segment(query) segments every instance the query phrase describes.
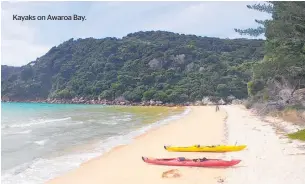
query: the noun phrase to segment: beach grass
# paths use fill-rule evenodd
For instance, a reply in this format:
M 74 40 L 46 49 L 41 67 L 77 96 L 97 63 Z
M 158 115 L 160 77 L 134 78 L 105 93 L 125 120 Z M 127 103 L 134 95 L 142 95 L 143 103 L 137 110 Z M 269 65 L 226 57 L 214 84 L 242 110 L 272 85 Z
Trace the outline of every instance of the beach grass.
M 300 140 L 305 141 L 305 129 L 301 130 L 300 130 L 294 133 L 288 134 L 288 137 L 292 139 L 296 139 Z
M 281 111 L 275 111 L 270 113 L 270 115 L 276 117 L 280 118 L 285 121 L 300 125 L 305 125 L 304 120 L 302 116 L 302 115 L 304 112 L 304 110 L 300 108 L 296 109 L 298 108 L 290 107 L 288 107 Z

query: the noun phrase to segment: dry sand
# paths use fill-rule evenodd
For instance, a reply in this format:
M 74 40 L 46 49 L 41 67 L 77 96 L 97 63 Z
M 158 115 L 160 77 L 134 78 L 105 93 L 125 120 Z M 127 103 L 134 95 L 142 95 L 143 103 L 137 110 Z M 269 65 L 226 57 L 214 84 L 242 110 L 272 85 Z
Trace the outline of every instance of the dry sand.
M 305 184 L 305 148 L 304 142 L 292 141 L 280 134 L 288 130 L 296 130 L 295 125 L 283 122 L 270 123 L 262 120 L 240 106 L 224 106 L 224 108 L 228 114 L 228 117 L 225 126 L 228 132 L 228 143 L 234 144 L 236 141 L 240 144 L 247 144 L 248 148 L 244 151 L 232 153 L 225 153 L 228 157 L 233 156 L 242 160 L 238 167 L 226 169 L 226 183 L 231 184 Z
M 152 157 L 175 157 L 182 156 L 192 158 L 202 157 L 215 158 L 221 158 L 224 154 L 206 153 L 186 153 L 168 152 L 162 147 L 165 145 L 182 145 L 207 144 L 221 144 L 223 139 L 224 131 L 224 119 L 227 117 L 225 111 L 215 112 L 215 107 L 191 107 L 190 113 L 182 118 L 160 128 L 153 130 L 137 138 L 129 145 L 118 147 L 103 155 L 81 165 L 79 168 L 48 182 L 50 184 L 99 184 L 103 183 L 110 184 L 118 184 L 127 183 L 134 184 L 138 183 L 153 184 L 172 183 L 199 184 L 206 183 L 211 184 L 218 183 L 219 179 L 223 177 L 225 169 L 177 167 L 150 165 L 143 162 L 141 156 Z M 162 173 L 171 169 L 178 169 L 182 176 L 178 178 L 162 178 Z

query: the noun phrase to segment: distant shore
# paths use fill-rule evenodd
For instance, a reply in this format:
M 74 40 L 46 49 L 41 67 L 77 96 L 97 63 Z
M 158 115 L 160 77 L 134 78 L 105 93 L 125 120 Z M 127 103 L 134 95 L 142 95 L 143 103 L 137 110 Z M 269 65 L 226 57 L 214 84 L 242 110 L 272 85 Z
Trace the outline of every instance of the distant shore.
M 10 103 L 8 102 L 23 103 L 39 103 L 58 104 L 75 104 L 102 105 L 112 105 L 131 106 L 166 106 L 170 107 L 179 106 L 188 106 L 193 105 L 195 104 L 189 103 L 183 103 L 179 104 L 171 103 L 161 103 L 157 101 L 153 101 L 135 102 L 118 101 L 114 101 L 102 100 L 104 101 L 98 100 L 91 100 L 75 101 L 77 102 L 70 100 L 59 100 L 56 99 L 52 100 L 21 100 L 3 100 L 0 102 L 5 102 Z
M 190 106 L 211 105 L 216 105 L 216 103 L 210 102 L 207 103 L 209 104 L 204 104 L 200 101 L 194 102 L 174 103 L 164 103 L 161 101 L 154 101 L 154 100 L 138 102 L 132 102 L 124 100 L 109 100 L 101 99 L 95 100 L 83 98 L 81 97 L 82 98 L 64 99 L 47 99 L 27 100 L 14 100 L 2 98 L 1 102 L 10 102 L 31 103 L 39 103 L 60 104 L 90 104 L 111 105 L 132 106 L 165 106 L 169 107 L 180 106 Z

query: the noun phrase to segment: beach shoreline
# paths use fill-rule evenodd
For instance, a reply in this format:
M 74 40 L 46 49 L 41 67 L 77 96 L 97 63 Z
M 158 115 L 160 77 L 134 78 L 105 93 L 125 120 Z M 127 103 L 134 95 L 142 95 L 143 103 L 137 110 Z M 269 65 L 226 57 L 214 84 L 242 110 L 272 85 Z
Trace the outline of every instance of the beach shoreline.
M 168 152 L 162 147 L 165 145 L 174 145 L 213 144 L 221 144 L 224 139 L 224 121 L 226 117 L 226 112 L 222 110 L 216 113 L 214 106 L 190 106 L 190 112 L 186 115 L 178 119 L 170 121 L 168 124 L 152 128 L 145 133 L 135 137 L 130 144 L 118 146 L 114 148 L 102 155 L 92 159 L 80 165 L 78 168 L 50 180 L 46 183 L 54 184 L 65 183 L 86 183 L 90 184 L 97 183 L 138 183 L 142 182 L 149 183 L 166 183 L 170 182 L 187 183 L 191 182 L 196 183 L 206 182 L 213 183 L 223 176 L 223 169 L 195 168 L 184 168 L 163 166 L 149 165 L 143 162 L 141 156 L 152 157 L 172 157 L 183 156 L 192 158 L 207 157 L 220 158 L 224 154 L 198 153 L 184 153 Z M 161 177 L 162 173 L 171 169 L 177 169 L 181 172 L 182 176 L 176 179 L 165 179 Z M 194 132 L 190 136 L 189 132 Z
M 36 146 L 38 150 L 47 149 L 51 150 L 51 146 L 58 142 L 54 137 L 48 139 L 48 134 L 44 134 L 46 138 L 42 137 L 34 137 L 31 133 L 40 133 L 41 131 L 34 131 L 40 128 L 45 128 L 46 131 L 52 130 L 53 127 L 65 127 L 70 128 L 65 133 L 64 129 L 62 135 L 68 133 L 67 138 L 71 137 L 74 141 L 79 137 L 77 144 L 69 144 L 69 140 L 65 142 L 62 138 L 61 144 L 64 142 L 66 146 L 63 146 L 59 149 L 40 155 L 34 159 L 18 164 L 11 166 L 13 167 L 3 169 L 1 181 L 6 184 L 23 183 L 43 183 L 53 178 L 61 175 L 71 170 L 76 169 L 80 165 L 107 152 L 114 147 L 130 143 L 134 138 L 143 134 L 150 130 L 163 125 L 174 119 L 180 118 L 189 112 L 188 107 L 154 107 L 156 106 L 146 107 L 106 106 L 96 105 L 96 107 L 89 105 L 72 106 L 68 105 L 58 105 L 48 104 L 44 105 L 36 104 L 5 104 L 6 111 L 9 111 L 12 107 L 23 108 L 32 109 L 36 108 L 41 109 L 43 113 L 52 111 L 49 118 L 41 119 L 37 119 L 37 123 L 32 126 L 28 126 L 29 122 L 17 130 L 18 132 L 30 129 L 31 131 L 20 135 L 32 138 L 31 140 L 25 140 L 27 144 L 31 143 Z M 54 108 L 62 114 L 54 114 L 63 117 L 69 117 L 69 120 L 51 122 L 50 120 L 57 119 L 52 113 Z M 90 126 L 105 128 L 105 135 L 102 130 L 97 134 L 95 130 L 89 130 Z M 12 131 L 10 126 L 16 126 L 20 124 L 14 123 L 1 127 L 8 131 Z M 43 145 L 36 145 L 37 140 L 44 140 Z M 71 132 L 76 131 L 82 134 L 73 136 Z M 85 139 L 83 143 L 81 137 L 92 137 Z M 11 157 L 8 153 L 4 158 Z M 108 128 L 113 129 L 107 133 Z M 31 154 L 22 154 L 26 156 Z M 111 131 L 116 132 L 118 133 L 111 133 Z M 82 117 L 84 119 L 76 119 Z M 16 159 L 20 158 L 16 155 Z
M 132 102 L 125 100 L 104 100 L 106 99 L 100 100 L 89 99 L 83 98 L 63 99 L 47 99 L 27 100 L 16 100 L 12 99 L 12 100 L 3 98 L 5 99 L 1 99 L 1 102 L 8 103 L 30 103 L 51 104 L 74 104 L 93 105 L 97 105 L 118 106 L 155 106 L 176 107 L 182 107 L 189 106 L 193 105 L 193 107 L 196 103 L 187 102 L 181 103 L 164 103 L 161 101 L 153 101 L 155 100 L 136 102 Z
M 151 129 L 145 133 L 138 136 L 129 144 L 116 147 L 103 155 L 99 156 L 84 163 L 76 169 L 48 181 L 48 184 L 67 184 L 71 183 L 79 184 L 84 183 L 88 184 L 103 183 L 117 184 L 122 183 L 165 183 L 185 184 L 218 183 L 228 184 L 259 183 L 275 183 L 284 184 L 290 182 L 301 184 L 305 182 L 305 178 L 301 176 L 305 168 L 301 163 L 305 162 L 305 142 L 292 141 L 277 134 L 273 124 L 269 122 L 263 121 L 259 117 L 243 107 L 239 105 L 231 105 L 229 106 L 221 106 L 219 112 L 215 112 L 215 107 L 211 106 L 194 106 L 188 107 L 192 110 L 186 115 L 165 125 Z M 166 166 L 150 165 L 142 161 L 141 156 L 147 157 L 164 158 L 180 157 L 195 158 L 200 158 L 204 157 L 211 158 L 241 159 L 243 161 L 236 166 L 228 168 L 206 168 Z M 244 151 L 223 153 L 168 152 L 162 147 L 165 145 L 177 145 L 186 146 L 196 144 L 204 144 L 208 145 L 217 144 L 246 144 L 247 148 Z M 163 173 L 176 168 L 182 176 L 176 178 L 162 178 Z

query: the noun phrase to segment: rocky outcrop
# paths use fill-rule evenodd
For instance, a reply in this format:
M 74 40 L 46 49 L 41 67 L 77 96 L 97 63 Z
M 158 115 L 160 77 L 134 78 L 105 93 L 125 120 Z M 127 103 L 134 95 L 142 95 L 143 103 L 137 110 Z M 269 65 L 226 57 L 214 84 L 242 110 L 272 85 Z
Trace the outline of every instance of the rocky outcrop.
M 154 100 L 138 102 L 132 102 L 128 101 L 123 98 L 118 98 L 112 101 L 111 100 L 101 99 L 89 99 L 85 97 L 76 97 L 72 99 L 50 99 L 52 98 L 45 99 L 25 100 L 13 100 L 8 98 L 2 97 L 2 102 L 18 102 L 37 103 L 41 103 L 60 104 L 92 104 L 111 105 L 131 106 L 165 106 L 169 107 L 180 106 L 185 106 L 196 105 L 189 102 L 179 104 L 169 103 L 164 103 L 161 101 L 154 101 Z
M 221 105 L 225 105 L 226 103 L 223 99 L 217 100 L 217 98 L 213 97 L 204 97 L 201 102 L 202 105 L 214 105 L 218 104 Z
M 171 59 L 175 62 L 179 64 L 184 64 L 185 62 L 185 54 L 179 54 L 181 55 L 176 55 L 171 57 Z
M 220 99 L 217 103 L 220 105 L 225 105 L 227 103 L 222 99 Z
M 293 95 L 292 100 L 291 98 L 290 103 L 297 104 L 299 104 L 305 107 L 305 88 L 297 90 L 296 90 Z
M 195 66 L 195 64 L 193 63 L 189 63 L 186 67 L 186 71 L 189 72 L 193 71 L 193 70 Z
M 213 105 L 214 104 L 209 97 L 204 97 L 202 100 L 202 104 L 205 105 Z
M 231 103 L 234 105 L 240 105 L 244 103 L 244 101 L 242 100 L 234 99 L 234 101 L 233 99 Z
M 155 58 L 151 60 L 148 64 L 150 68 L 157 69 L 161 69 L 162 67 L 162 61 L 159 60 Z

